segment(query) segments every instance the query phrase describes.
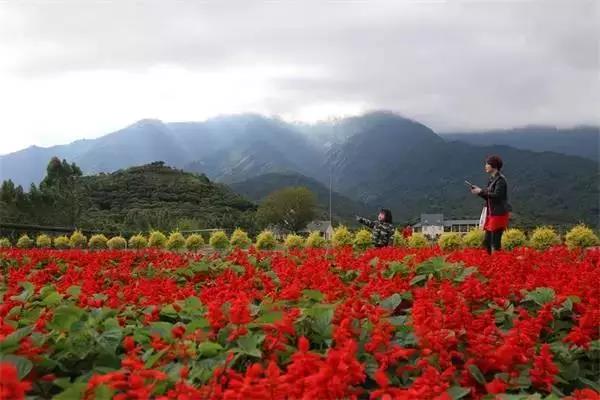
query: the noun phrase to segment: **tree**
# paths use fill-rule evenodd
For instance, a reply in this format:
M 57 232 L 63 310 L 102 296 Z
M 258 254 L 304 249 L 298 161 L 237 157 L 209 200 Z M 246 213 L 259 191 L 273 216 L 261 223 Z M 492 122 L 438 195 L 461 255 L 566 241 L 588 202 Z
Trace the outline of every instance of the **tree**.
M 40 184 L 40 191 L 51 199 L 51 204 L 55 210 L 59 211 L 60 215 L 60 223 L 64 223 L 72 226 L 76 224 L 81 214 L 82 209 L 83 189 L 80 179 L 82 175 L 81 169 L 74 163 L 70 164 L 65 160 L 60 161 L 57 157 L 53 157 L 48 164 L 47 169 L 47 175 Z
M 270 193 L 260 205 L 257 214 L 257 219 L 262 226 L 273 225 L 283 228 L 292 232 L 296 232 L 302 229 L 315 217 L 316 199 L 315 195 L 308 189 L 304 187 L 289 187 Z

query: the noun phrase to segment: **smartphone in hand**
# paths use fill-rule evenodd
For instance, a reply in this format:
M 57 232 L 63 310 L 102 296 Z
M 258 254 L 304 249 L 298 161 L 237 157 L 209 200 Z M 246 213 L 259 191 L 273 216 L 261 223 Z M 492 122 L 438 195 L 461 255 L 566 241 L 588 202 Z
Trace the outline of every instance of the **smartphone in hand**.
M 466 180 L 465 181 L 464 180 L 465 184 L 471 188 L 473 188 L 476 186 L 470 182 Z

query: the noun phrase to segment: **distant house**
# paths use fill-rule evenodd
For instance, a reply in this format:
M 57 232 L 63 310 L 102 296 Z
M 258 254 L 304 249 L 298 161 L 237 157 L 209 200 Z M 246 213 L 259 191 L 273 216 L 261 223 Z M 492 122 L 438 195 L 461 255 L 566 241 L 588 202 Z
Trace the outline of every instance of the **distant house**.
M 421 214 L 420 222 L 412 226 L 415 232 L 421 232 L 425 235 L 431 238 L 436 238 L 444 232 L 460 232 L 465 233 L 474 228 L 479 226 L 479 219 L 444 219 L 444 214 Z
M 309 234 L 314 231 L 318 231 L 326 240 L 331 240 L 333 233 L 333 228 L 330 221 L 311 221 L 307 226 L 301 233 Z

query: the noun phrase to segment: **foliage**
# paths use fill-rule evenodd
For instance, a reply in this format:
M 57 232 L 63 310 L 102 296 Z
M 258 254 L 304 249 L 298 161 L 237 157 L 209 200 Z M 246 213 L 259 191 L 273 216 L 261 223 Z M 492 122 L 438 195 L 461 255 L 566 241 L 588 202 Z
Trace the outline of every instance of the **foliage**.
M 114 237 L 113 237 L 107 241 L 107 247 L 110 249 L 125 249 L 127 246 L 127 240 L 120 236 L 116 236 Z
M 532 232 L 529 242 L 530 246 L 538 250 L 546 250 L 552 246 L 557 245 L 561 243 L 560 237 L 553 228 L 549 227 L 538 227 Z
M 581 224 L 574 227 L 566 234 L 565 238 L 565 242 L 569 248 L 584 248 L 596 246 L 600 245 L 600 241 L 597 235 L 588 227 L 582 224 Z
M 314 231 L 309 234 L 309 235 L 306 240 L 306 244 L 305 242 L 306 247 L 311 248 L 322 248 L 326 246 L 327 244 L 327 240 L 323 237 L 319 231 Z
M 356 249 L 363 250 L 373 246 L 372 237 L 372 235 L 370 231 L 366 229 L 360 229 L 355 235 L 353 244 Z
M 225 232 L 223 231 L 216 231 L 211 234 L 211 235 L 209 239 L 209 243 L 212 248 L 218 250 L 224 250 L 228 248 L 230 244 L 227 236 Z
M 12 246 L 11 241 L 7 238 L 0 238 L 0 248 L 8 248 Z
M 232 234 L 230 238 L 230 242 L 233 247 L 245 249 L 249 247 L 252 243 L 251 239 L 249 238 L 247 233 L 243 230 L 240 228 L 236 228 Z
M 183 250 L 185 247 L 186 241 L 183 235 L 179 232 L 174 232 L 170 234 L 168 239 L 166 243 L 166 248 L 170 250 Z
M 438 244 L 441 249 L 446 250 L 456 250 L 462 247 L 463 243 L 462 237 L 461 237 L 460 233 L 454 232 L 443 232 L 438 239 Z
M 49 235 L 43 234 L 41 234 L 37 236 L 36 241 L 36 246 L 40 248 L 48 248 L 52 246 L 52 240 Z
M 284 244 L 286 248 L 291 249 L 299 249 L 304 247 L 305 245 L 305 240 L 302 236 L 294 234 L 288 234 L 286 238 Z
M 148 245 L 148 241 L 144 235 L 142 233 L 131 236 L 128 243 L 128 247 L 134 249 L 142 249 L 147 247 Z
M 27 249 L 32 248 L 34 244 L 33 240 L 29 238 L 29 236 L 25 234 L 25 235 L 20 236 L 16 244 L 16 248 Z
M 91 249 L 106 249 L 108 240 L 106 236 L 102 234 L 96 234 L 91 236 L 88 242 L 88 247 Z
M 465 246 L 471 248 L 479 248 L 483 246 L 485 236 L 485 232 L 481 229 L 474 228 L 476 229 L 472 229 L 464 235 L 462 239 Z
M 71 235 L 69 239 L 71 249 L 72 248 L 85 248 L 87 244 L 87 238 L 81 231 L 77 230 L 71 234 Z
M 353 243 L 353 238 L 351 233 L 346 226 L 341 225 L 334 229 L 332 237 L 332 244 L 334 247 L 338 247 L 351 246 Z
M 514 228 L 510 228 L 512 229 L 507 229 L 502 236 L 501 247 L 507 250 L 510 250 L 527 245 L 527 239 L 525 234 L 521 230 Z
M 142 250 L 137 253 L 117 250 L 106 252 L 3 249 L 2 253 L 3 271 L 20 279 L 8 279 L 2 304 L 3 318 L 0 363 L 2 393 L 8 398 L 101 399 L 117 398 L 196 399 L 280 398 L 315 399 L 345 398 L 446 399 L 486 398 L 577 399 L 598 398 L 599 322 L 596 297 L 600 248 L 582 252 L 560 246 L 544 253 L 527 248 L 487 258 L 483 249 L 458 250 L 444 258 L 437 249 L 384 248 L 355 253 L 348 248 L 329 250 L 310 249 L 290 253 L 253 251 L 203 257 L 194 254 Z
M 396 247 L 407 247 L 408 243 L 406 239 L 400 230 L 396 229 L 393 236 L 393 245 Z
M 70 241 L 68 237 L 64 235 L 60 235 L 62 236 L 55 237 L 53 241 L 53 244 L 56 249 L 65 249 L 70 248 Z
M 297 232 L 304 228 L 315 216 L 316 200 L 315 196 L 309 189 L 302 187 L 288 187 L 272 193 L 263 200 L 260 205 L 257 212 L 257 221 L 263 226 L 275 225 L 292 232 Z
M 168 167 L 159 162 L 117 171 L 113 173 L 82 176 L 81 171 L 76 165 L 54 159 L 48 164 L 48 175 L 39 186 L 33 185 L 26 191 L 9 180 L 0 185 L 0 219 L 6 222 L 52 226 L 76 226 L 82 229 L 105 231 L 145 231 L 156 229 L 169 231 L 177 229 L 178 225 L 194 225 L 194 229 L 211 227 L 232 228 L 238 226 L 254 230 L 256 206 L 223 185 L 211 182 L 206 176 L 188 173 Z
M 256 248 L 260 250 L 271 250 L 275 248 L 277 244 L 277 241 L 272 231 L 268 230 L 264 230 L 256 237 Z
M 430 246 L 430 242 L 429 241 L 425 236 L 425 235 L 419 232 L 414 232 L 408 241 L 408 246 L 411 248 L 416 248 L 416 249 L 429 247 Z
M 148 241 L 148 246 L 154 248 L 163 248 L 166 246 L 167 238 L 162 232 L 155 230 L 150 233 Z
M 186 238 L 185 243 L 185 248 L 189 251 L 196 251 L 200 249 L 205 244 L 204 239 L 201 234 L 191 234 Z

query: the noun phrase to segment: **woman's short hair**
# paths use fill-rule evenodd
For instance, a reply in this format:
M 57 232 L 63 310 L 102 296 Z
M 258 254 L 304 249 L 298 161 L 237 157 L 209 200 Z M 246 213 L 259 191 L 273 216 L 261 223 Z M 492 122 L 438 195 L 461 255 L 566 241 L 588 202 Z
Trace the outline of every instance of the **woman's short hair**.
M 392 215 L 391 210 L 384 208 L 382 208 L 379 212 L 384 214 L 384 217 L 383 222 L 389 223 L 393 223 Z
M 498 170 L 501 170 L 503 165 L 503 161 L 502 160 L 499 156 L 495 155 L 491 155 L 486 159 L 486 163 L 492 167 Z

